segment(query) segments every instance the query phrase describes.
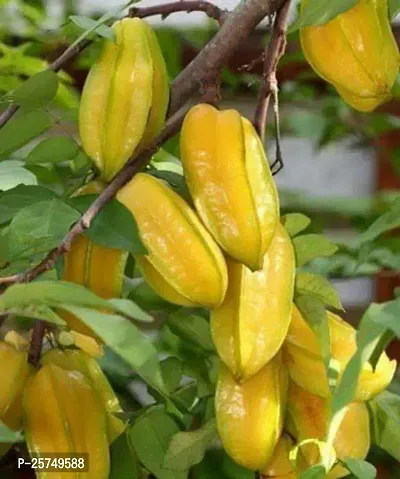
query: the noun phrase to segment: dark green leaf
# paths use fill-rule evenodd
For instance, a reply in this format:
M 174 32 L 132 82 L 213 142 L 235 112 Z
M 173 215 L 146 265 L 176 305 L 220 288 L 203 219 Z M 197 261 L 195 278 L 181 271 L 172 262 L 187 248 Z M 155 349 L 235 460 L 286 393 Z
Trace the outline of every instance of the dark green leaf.
M 120 479 L 124 478 L 135 479 L 142 479 L 143 475 L 141 469 L 137 456 L 133 447 L 130 442 L 129 435 L 125 432 L 116 439 L 112 444 L 110 450 L 110 463 L 111 467 L 110 472 L 109 479 Z
M 42 108 L 52 101 L 57 94 L 59 79 L 56 73 L 51 70 L 45 70 L 34 75 L 24 82 L 10 94 L 11 100 L 23 108 Z
M 355 459 L 348 457 L 341 460 L 345 466 L 356 478 L 361 479 L 375 479 L 377 471 L 375 467 L 371 464 L 363 460 L 359 459 Z
M 14 260 L 19 258 L 32 256 L 49 251 L 58 245 L 70 228 L 72 224 L 79 220 L 80 216 L 76 210 L 56 198 L 31 205 L 18 212 L 11 222 L 8 233 L 8 246 L 9 260 Z
M 398 427 L 398 423 L 400 415 L 400 396 L 387 391 L 384 391 L 369 402 L 372 419 L 372 433 L 373 443 L 377 445 L 381 448 L 386 451 L 398 461 L 400 461 L 400 428 Z
M 8 160 L 0 163 L 0 190 L 6 191 L 14 188 L 20 185 L 37 185 L 37 179 L 35 175 L 31 172 L 23 167 L 23 162 L 15 160 Z
M 304 319 L 314 332 L 318 340 L 321 350 L 322 356 L 324 360 L 324 363 L 329 375 L 330 355 L 330 343 L 329 324 L 323 301 L 322 301 L 316 296 L 305 295 L 296 297 L 295 303 Z
M 343 309 L 338 292 L 334 286 L 325 277 L 311 273 L 301 272 L 296 274 L 295 287 L 295 295 L 300 296 L 309 295 L 314 296 L 322 301 L 326 305 L 331 306 L 337 309 Z
M 77 16 L 73 15 L 69 17 L 79 28 L 85 30 L 89 30 L 93 31 L 97 33 L 101 36 L 110 40 L 115 41 L 116 37 L 113 29 L 103 24 L 98 26 L 98 22 L 88 17 L 82 16 Z
M 47 138 L 39 143 L 28 155 L 25 160 L 26 164 L 32 165 L 33 164 L 48 164 L 46 163 L 54 164 L 72 160 L 78 155 L 80 149 L 76 142 L 73 139 L 66 136 L 59 136 L 57 137 Z
M 183 365 L 181 361 L 176 357 L 171 356 L 165 359 L 160 363 L 162 375 L 166 386 L 166 391 L 170 393 L 176 390 L 179 386 L 182 378 L 183 372 Z
M 388 4 L 389 10 L 389 15 L 391 19 L 394 19 L 400 12 L 400 0 L 389 0 Z
M 359 0 L 310 0 L 302 9 L 298 20 L 290 27 L 289 31 L 292 32 L 299 28 L 311 25 L 321 25 L 327 23 L 338 15 L 352 8 Z
M 7 124 L 0 129 L 0 157 L 4 158 L 25 145 L 49 129 L 52 123 L 50 116 L 45 111 L 30 111 L 13 117 Z
M 181 338 L 185 342 L 190 343 L 207 351 L 214 351 L 214 345 L 211 336 L 209 324 L 206 319 L 195 314 L 188 314 L 187 310 L 182 309 L 169 315 L 167 322 L 167 324 L 173 333 Z
M 191 432 L 179 432 L 175 434 L 169 444 L 168 450 L 165 457 L 164 464 L 165 468 L 177 471 L 185 471 L 189 469 L 193 466 L 201 462 L 208 447 L 217 437 L 216 419 L 212 419 L 198 430 Z
M 128 432 L 129 437 L 140 460 L 147 469 L 159 479 L 186 479 L 188 474 L 187 471 L 183 472 L 176 472 L 165 469 L 163 465 L 170 441 L 175 434 L 179 432 L 179 428 L 173 419 L 162 410 L 153 410 L 138 419 Z
M 372 321 L 392 331 L 396 336 L 400 338 L 400 296 L 394 300 L 385 303 L 379 304 L 371 304 L 368 310 Z
M 44 281 L 40 281 L 24 284 L 16 284 L 9 287 L 2 295 L 0 301 L 0 309 L 6 311 L 15 307 L 22 307 L 34 305 L 46 305 L 50 307 L 56 307 L 62 304 L 72 304 L 96 308 L 106 309 L 112 307 L 107 301 L 99 297 L 89 290 L 79 285 L 63 281 L 53 281 L 48 280 Z
M 161 374 L 160 366 L 156 349 L 151 340 L 126 318 L 115 314 L 107 314 L 87 308 L 76 306 L 63 304 L 62 307 L 76 316 L 80 319 L 115 352 L 123 359 L 147 382 L 158 390 L 164 390 L 164 386 Z
M 297 267 L 302 266 L 315 258 L 325 256 L 331 256 L 338 250 L 337 246 L 324 236 L 315 234 L 305 235 L 299 236 L 293 239 L 293 245 L 295 249 Z
M 86 235 L 94 242 L 102 246 L 130 252 L 135 254 L 139 253 L 143 254 L 147 252 L 140 239 L 136 222 L 132 214 L 126 207 L 116 200 L 108 202 L 105 206 L 94 219 L 89 230 L 86 231 Z M 83 214 L 97 197 L 94 195 L 85 195 L 85 196 L 74 198 L 70 200 L 70 204 L 76 208 Z
M 55 193 L 45 187 L 39 186 L 21 185 L 0 194 L 0 224 L 10 221 L 18 212 L 26 207 L 38 202 L 51 199 L 56 197 Z
M 394 229 L 400 227 L 400 197 L 392 205 L 389 211 L 378 218 L 368 229 L 358 236 L 354 244 L 359 247 L 363 243 L 374 240 L 383 233 Z
M 2 423 L 0 421 L 0 444 L 3 443 L 8 443 L 23 442 L 23 437 L 21 433 L 20 432 L 16 432 L 10 429 Z M 1 444 L 0 447 L 1 449 Z
M 326 478 L 326 474 L 324 466 L 320 465 L 315 465 L 302 472 L 298 479 L 322 479 Z
M 281 221 L 288 233 L 293 239 L 296 235 L 307 228 L 311 221 L 311 219 L 305 215 L 300 213 L 293 213 L 282 216 Z

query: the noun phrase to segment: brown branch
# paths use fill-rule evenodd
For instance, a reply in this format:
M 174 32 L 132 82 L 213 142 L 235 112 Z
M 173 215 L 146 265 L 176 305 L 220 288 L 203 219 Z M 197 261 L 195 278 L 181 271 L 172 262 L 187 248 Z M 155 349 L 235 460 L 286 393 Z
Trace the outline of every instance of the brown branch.
M 90 227 L 92 221 L 102 208 L 113 198 L 120 188 L 126 184 L 131 178 L 139 172 L 147 165 L 154 154 L 164 142 L 178 132 L 180 128 L 186 113 L 186 109 L 182 109 L 168 120 L 162 132 L 152 143 L 152 144 L 137 156 L 133 156 L 125 166 L 116 176 L 106 188 L 96 199 L 78 221 L 70 230 L 59 245 L 54 249 L 35 267 L 20 274 L 6 277 L 0 279 L 0 284 L 9 285 L 14 283 L 29 282 L 36 278 L 40 274 L 53 268 L 58 259 L 69 250 L 73 239 Z
M 260 137 L 264 142 L 267 117 L 271 95 L 278 90 L 277 83 L 276 72 L 279 61 L 284 53 L 286 46 L 286 35 L 287 21 L 291 0 L 285 0 L 282 6 L 277 12 L 270 40 L 265 50 L 264 61 L 263 77 L 259 92 L 254 124 Z
M 33 366 L 38 367 L 40 360 L 43 343 L 43 339 L 46 331 L 46 322 L 39 320 L 35 322 L 35 323 L 29 349 L 28 356 L 28 362 L 32 364 Z
M 227 18 L 220 29 L 216 34 L 191 62 L 177 77 L 173 82 L 171 94 L 170 113 L 176 112 L 190 97 L 199 87 L 207 76 L 213 71 L 216 75 L 218 70 L 230 57 L 239 45 L 246 39 L 249 34 L 265 16 L 275 13 L 283 4 L 286 0 L 247 0 L 239 5 Z
M 209 17 L 217 21 L 221 25 L 229 13 L 227 10 L 219 8 L 218 6 L 204 0 L 182 0 L 159 5 L 147 7 L 131 7 L 129 10 L 129 16 L 134 17 L 143 18 L 157 15 L 161 15 L 163 19 L 167 18 L 170 14 L 178 12 L 185 12 L 189 13 L 194 12 L 204 12 Z

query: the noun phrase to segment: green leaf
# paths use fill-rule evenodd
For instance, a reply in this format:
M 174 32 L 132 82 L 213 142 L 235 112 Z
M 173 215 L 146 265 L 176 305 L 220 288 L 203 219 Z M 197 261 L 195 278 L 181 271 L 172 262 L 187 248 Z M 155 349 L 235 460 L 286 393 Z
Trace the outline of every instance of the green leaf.
M 136 421 L 128 432 L 131 441 L 140 460 L 145 467 L 159 479 L 187 479 L 188 471 L 180 472 L 176 472 L 165 469 L 163 465 L 170 441 L 175 434 L 179 432 L 179 428 L 173 419 L 162 410 L 153 410 L 142 416 Z
M 293 239 L 293 245 L 295 250 L 297 267 L 299 267 L 318 257 L 329 256 L 333 255 L 337 251 L 338 247 L 324 236 L 316 234 L 309 234 L 297 237 Z
M 311 219 L 305 215 L 300 213 L 293 213 L 282 216 L 281 221 L 289 235 L 293 238 L 299 233 L 307 228 L 311 221 Z
M 0 194 L 0 224 L 8 222 L 21 210 L 35 203 L 51 199 L 56 197 L 55 193 L 48 189 L 42 186 L 20 185 Z
M 305 272 L 301 272 L 296 274 L 295 287 L 295 296 L 302 296 L 307 295 L 314 296 L 322 301 L 326 305 L 334 307 L 334 308 L 344 310 L 337 290 L 325 277 L 311 273 Z
M 24 82 L 9 95 L 12 101 L 23 108 L 42 108 L 44 107 L 53 100 L 57 93 L 59 81 L 57 74 L 51 70 L 45 70 L 34 75 Z
M 400 323 L 399 319 L 400 315 L 400 296 L 394 300 L 385 303 L 379 304 L 372 303 L 368 309 L 372 321 L 379 325 L 392 331 L 396 336 L 400 338 Z
M 110 451 L 110 472 L 109 479 L 122 479 L 120 478 L 140 479 L 143 477 L 139 461 L 128 435 L 125 431 L 111 444 Z
M 50 308 L 44 305 L 28 305 L 30 306 L 18 307 L 13 307 L 7 311 L 21 318 L 34 321 L 38 320 L 42 320 L 53 324 L 57 326 L 66 327 L 66 322 L 57 314 Z
M 389 15 L 391 19 L 394 19 L 400 12 L 400 0 L 389 0 L 388 5 L 389 11 Z
M 0 302 L 0 310 L 6 311 L 16 307 L 24 307 L 34 305 L 46 305 L 50 307 L 56 307 L 62 304 L 71 304 L 95 308 L 107 309 L 111 307 L 110 303 L 94 294 L 94 293 L 80 285 L 63 281 L 55 281 L 48 280 L 44 281 L 37 281 L 25 284 L 16 284 L 11 286 L 1 295 Z
M 315 465 L 302 472 L 298 479 L 324 479 L 326 476 L 326 474 L 324 466 L 320 465 Z
M 357 350 L 348 363 L 345 369 L 341 380 L 332 399 L 332 417 L 338 414 L 347 404 L 353 400 L 361 371 L 365 362 L 369 361 L 380 341 L 381 337 L 387 332 L 386 328 L 376 323 L 374 318 L 377 310 L 373 307 L 369 307 L 362 317 L 356 337 L 357 343 Z
M 19 115 L 15 115 L 9 122 L 0 129 L 0 158 L 6 157 L 15 151 L 18 150 L 29 142 L 49 129 L 52 124 L 52 121 L 49 115 L 43 111 L 32 111 L 28 112 L 25 112 Z
M 148 383 L 157 389 L 165 390 L 156 349 L 151 340 L 126 318 L 116 314 L 107 314 L 83 307 L 63 304 L 61 307 L 78 317 L 82 321 L 114 351 L 124 360 Z
M 400 197 L 392 204 L 390 210 L 386 213 L 379 217 L 376 221 L 372 223 L 370 227 L 357 237 L 354 245 L 360 247 L 364 242 L 372 241 L 382 234 L 386 232 L 394 229 L 400 227 Z
M 73 15 L 69 17 L 75 25 L 84 30 L 90 30 L 96 33 L 105 38 L 115 41 L 116 39 L 115 33 L 113 29 L 103 24 L 99 25 L 97 21 L 85 16 L 77 16 Z
M 341 461 L 345 466 L 356 478 L 361 479 L 375 479 L 377 472 L 375 467 L 371 464 L 363 460 L 359 459 L 354 459 L 350 457 L 346 457 Z
M 14 188 L 19 185 L 37 185 L 37 179 L 34 174 L 23 167 L 23 162 L 15 160 L 8 160 L 0 163 L 0 190 L 6 191 Z
M 154 318 L 149 314 L 142 309 L 136 304 L 134 302 L 127 299 L 116 298 L 114 299 L 109 299 L 108 302 L 112 305 L 114 309 L 118 311 L 122 314 L 134 320 L 146 323 L 150 323 L 154 322 Z
M 78 144 L 73 139 L 66 136 L 58 136 L 56 137 L 48 138 L 40 142 L 29 154 L 24 161 L 29 165 L 36 164 L 56 164 L 74 159 L 80 151 Z
M 352 8 L 359 0 L 311 0 L 302 7 L 300 15 L 294 24 L 290 27 L 289 32 L 292 32 L 299 28 L 311 25 L 322 25 L 327 23 L 338 15 Z
M 23 442 L 23 437 L 21 433 L 19 432 L 14 431 L 10 429 L 5 425 L 1 422 L 0 423 L 0 443 L 8 443 Z
M 131 212 L 122 204 L 116 200 L 111 200 L 105 206 L 94 219 L 90 227 L 85 234 L 94 242 L 102 246 L 130 252 L 134 254 L 143 254 L 148 253 L 140 239 L 138 228 L 135 220 Z M 95 199 L 97 195 L 86 195 L 72 199 L 68 202 L 82 213 L 84 213 Z
M 17 213 L 10 224 L 8 234 L 8 252 L 10 261 L 24 257 L 28 257 L 49 251 L 57 246 L 69 230 L 72 224 L 79 220 L 80 216 L 78 212 L 68 205 L 57 199 L 52 199 L 45 201 L 39 202 L 25 208 Z
M 311 328 L 316 336 L 320 346 L 325 366 L 328 372 L 328 376 L 330 376 L 329 370 L 330 362 L 330 343 L 329 324 L 323 301 L 315 296 L 305 295 L 296 297 L 295 303 L 304 319 Z
M 178 471 L 185 471 L 189 469 L 193 466 L 201 462 L 209 445 L 217 438 L 217 428 L 215 419 L 210 419 L 205 425 L 193 432 L 179 432 L 174 435 L 169 445 L 167 453 L 165 457 L 164 464 L 164 468 Z
M 400 429 L 398 426 L 398 420 L 400 416 L 400 396 L 387 391 L 384 391 L 369 402 L 369 405 L 372 418 L 372 442 L 377 445 L 399 461 L 400 461 Z
M 185 343 L 193 345 L 207 351 L 214 351 L 214 347 L 210 331 L 209 323 L 203 317 L 193 314 L 188 313 L 187 309 L 181 309 L 178 311 L 170 314 L 166 323 L 174 334 L 181 338 Z
M 171 393 L 176 390 L 179 386 L 183 375 L 183 365 L 181 361 L 176 357 L 171 356 L 160 362 L 162 375 L 165 383 L 167 392 Z

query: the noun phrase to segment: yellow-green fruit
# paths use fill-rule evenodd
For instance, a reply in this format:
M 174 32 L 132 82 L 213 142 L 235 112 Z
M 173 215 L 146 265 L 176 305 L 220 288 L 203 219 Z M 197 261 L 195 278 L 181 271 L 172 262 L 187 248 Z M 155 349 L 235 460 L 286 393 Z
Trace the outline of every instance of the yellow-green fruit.
M 69 371 L 77 371 L 84 375 L 87 380 L 98 393 L 101 400 L 107 413 L 107 433 L 110 443 L 114 441 L 125 429 L 125 425 L 122 420 L 115 416 L 115 413 L 121 413 L 122 409 L 114 392 L 106 377 L 96 361 L 89 355 L 82 351 L 69 349 L 63 350 L 55 348 L 45 353 L 42 359 L 42 364 L 54 364 Z
M 50 363 L 43 366 L 29 381 L 25 391 L 23 403 L 24 407 L 24 426 L 25 436 L 30 453 L 40 457 L 49 453 L 66 453 L 71 454 L 88 453 L 89 472 L 63 472 L 53 473 L 39 472 L 37 476 L 41 479 L 53 478 L 58 479 L 78 479 L 82 478 L 107 479 L 109 474 L 109 445 L 106 430 L 106 413 L 97 392 L 86 379 L 82 373 L 61 368 L 54 364 Z
M 0 421 L 12 430 L 20 430 L 22 421 L 22 395 L 28 379 L 33 372 L 33 368 L 28 362 L 28 356 L 26 352 L 17 350 L 11 345 L 0 341 Z
M 288 398 L 287 427 L 290 433 L 300 442 L 310 438 L 324 440 L 329 426 L 330 416 L 330 409 L 329 400 L 320 397 L 310 393 L 291 382 L 289 386 Z M 333 445 L 337 456 L 340 460 L 349 457 L 355 459 L 364 459 L 370 447 L 370 429 L 368 408 L 364 402 L 352 402 L 346 406 L 346 411 L 334 440 Z M 312 445 L 305 445 L 302 449 L 302 453 L 310 465 L 317 463 L 320 459 L 317 447 Z M 345 476 L 349 473 L 341 465 L 336 465 L 327 476 L 332 479 Z
M 324 397 L 330 397 L 330 392 L 327 376 L 319 344 L 317 338 L 296 307 L 294 307 L 292 318 L 284 346 L 285 356 L 291 379 L 298 385 L 312 393 Z M 338 316 L 328 311 L 328 316 L 330 336 L 330 354 L 338 369 L 339 381 L 347 364 L 357 349 L 356 340 L 356 330 Z M 382 353 L 374 371 L 370 363 L 364 363 L 358 384 L 354 400 L 366 401 L 378 394 L 388 386 L 392 379 L 396 369 L 396 360 L 390 361 L 386 353 Z
M 292 243 L 284 227 L 279 224 L 276 231 L 269 249 L 264 258 L 263 269 L 253 272 L 245 266 L 233 260 L 228 259 L 228 290 L 223 303 L 220 307 L 213 310 L 211 314 L 211 328 L 213 339 L 220 357 L 237 379 L 241 379 L 250 377 L 259 371 L 277 352 L 281 346 L 287 333 L 292 312 L 295 264 L 295 258 Z
M 249 379 L 241 383 L 237 382 L 228 369 L 222 363 L 217 384 L 215 402 L 216 417 L 219 434 L 224 448 L 228 455 L 239 464 L 251 470 L 258 470 L 263 468 L 271 458 L 281 433 L 286 404 L 287 380 L 287 374 L 278 353 L 262 370 Z
M 137 223 L 141 240 L 148 252 L 146 255 L 136 255 L 136 260 L 145 279 L 158 294 L 169 302 L 185 306 L 195 306 L 217 307 L 222 303 L 227 287 L 227 270 L 225 261 L 218 246 L 186 202 L 162 181 L 147 174 L 142 173 L 137 175 L 117 193 L 117 199 L 131 211 Z
M 79 124 L 80 134 L 84 150 L 94 162 L 106 180 L 110 180 L 123 166 L 136 149 L 145 146 L 160 132 L 164 122 L 169 100 L 168 75 L 160 47 L 154 33 L 146 21 L 136 18 L 124 18 L 113 25 L 116 40 L 104 40 L 103 48 L 99 58 L 90 71 L 83 90 L 81 102 Z
M 397 45 L 391 30 L 388 14 L 388 0 L 359 0 L 352 8 L 337 16 L 328 23 L 318 26 L 308 26 L 300 29 L 300 36 L 303 51 L 307 60 L 317 74 L 333 85 L 346 102 L 354 108 L 361 111 L 371 111 L 391 98 L 391 89 L 394 83 L 399 67 L 399 53 Z M 302 0 L 303 9 L 311 0 Z
M 201 104 L 191 108 L 184 121 L 181 134 L 181 158 L 185 176 L 196 209 L 203 222 L 216 240 L 231 257 L 245 264 L 253 270 L 261 269 L 264 256 L 270 245 L 278 222 L 279 214 L 278 198 L 276 189 L 262 144 L 251 123 L 234 110 L 219 111 L 210 105 Z
M 123 251 L 98 245 L 83 235 L 78 235 L 72 242 L 70 249 L 65 256 L 62 279 L 71 282 L 84 286 L 92 291 L 99 296 L 105 299 L 115 298 L 121 296 L 123 286 L 124 270 L 127 257 L 127 253 Z M 66 311 L 59 311 L 60 316 L 65 320 L 70 328 L 86 335 L 93 336 L 93 331 L 72 314 Z M 73 196 L 81 196 L 100 193 L 106 187 L 100 182 L 96 181 L 87 184 L 76 192 Z
M 293 466 L 289 459 L 289 454 L 291 449 L 294 445 L 292 440 L 288 435 L 284 434 L 281 437 L 274 450 L 273 455 L 269 461 L 266 467 L 265 466 L 261 472 L 263 477 L 269 477 L 273 478 L 278 477 L 286 477 L 291 474 L 294 474 Z

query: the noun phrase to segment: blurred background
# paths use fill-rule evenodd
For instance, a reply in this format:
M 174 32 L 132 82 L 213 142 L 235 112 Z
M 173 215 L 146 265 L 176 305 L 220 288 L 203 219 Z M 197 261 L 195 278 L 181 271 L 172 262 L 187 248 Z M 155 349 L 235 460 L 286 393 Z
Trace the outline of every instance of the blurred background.
M 360 114 L 346 106 L 331 87 L 318 78 L 304 60 L 298 40 L 298 31 L 288 34 L 287 52 L 281 62 L 278 73 L 280 96 L 282 147 L 285 167 L 275 176 L 280 192 L 283 212 L 303 212 L 313 220 L 308 232 L 323 232 L 339 244 L 339 252 L 333 257 L 316 261 L 309 267 L 314 271 L 328 275 L 340 291 L 346 318 L 355 325 L 370 302 L 390 301 L 400 283 L 400 234 L 398 230 L 360 247 L 353 242 L 357 232 L 363 231 L 380 215 L 391 208 L 400 195 L 400 83 L 394 87 L 394 99 L 371 114 Z M 68 18 L 72 15 L 86 15 L 94 19 L 123 2 L 119 0 L 0 0 L 0 95 L 15 87 L 25 79 L 43 69 L 48 61 L 55 59 L 83 31 Z M 253 118 L 262 65 L 263 48 L 268 38 L 269 26 L 266 20 L 235 53 L 222 73 L 221 107 L 234 107 L 249 119 Z M 217 24 L 201 13 L 176 13 L 162 21 L 160 16 L 148 19 L 156 29 L 167 63 L 171 81 L 216 32 Z M 52 132 L 66 131 L 75 137 L 79 95 L 89 67 L 98 51 L 98 41 L 65 68 L 54 114 L 57 119 Z M 35 174 L 45 185 L 62 180 L 57 165 L 35 170 Z M 270 164 L 275 158 L 274 121 L 271 117 L 266 143 Z M 178 138 L 173 138 L 165 147 L 169 154 L 179 157 Z M 234 0 L 213 0 L 219 7 L 232 10 L 238 2 Z M 389 348 L 389 355 L 400 360 L 400 344 L 394 341 Z M 134 6 L 148 6 L 167 2 L 162 0 L 144 0 Z M 400 40 L 400 22 L 393 22 L 395 36 Z M 298 2 L 293 0 L 291 19 L 296 18 Z

